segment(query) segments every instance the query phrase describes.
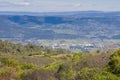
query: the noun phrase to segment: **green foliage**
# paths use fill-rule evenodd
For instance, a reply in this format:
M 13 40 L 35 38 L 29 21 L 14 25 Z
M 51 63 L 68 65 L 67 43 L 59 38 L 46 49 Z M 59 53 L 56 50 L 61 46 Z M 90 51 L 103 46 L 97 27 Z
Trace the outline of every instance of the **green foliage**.
M 104 72 L 101 73 L 94 76 L 93 79 L 94 80 L 120 80 L 120 77 L 118 77 L 115 75 L 109 72 L 104 71 Z
M 110 56 L 110 54 L 109 53 L 105 54 L 100 54 L 102 53 L 96 54 L 86 54 L 82 53 L 66 54 L 62 54 L 67 52 L 63 50 L 60 50 L 46 49 L 41 46 L 37 46 L 32 44 L 23 45 L 19 44 L 14 44 L 8 41 L 0 41 L 0 80 L 119 80 L 120 70 L 120 49 L 116 51 Z M 10 54 L 5 54 L 8 53 Z M 109 72 L 108 70 L 109 68 Z
M 73 59 L 79 59 L 85 54 L 83 53 L 74 53 L 73 55 Z
M 107 70 L 102 70 L 98 68 L 86 68 L 82 69 L 79 73 L 78 71 L 78 75 L 76 79 L 77 80 L 119 80 L 120 78 L 115 75 L 111 73 L 106 71 Z
M 74 53 L 73 55 L 73 59 L 72 59 L 75 64 L 77 64 L 79 62 L 80 58 L 81 58 L 86 54 L 82 53 Z
M 32 63 L 26 64 L 27 63 L 23 64 L 20 65 L 21 69 L 25 70 L 28 69 L 33 69 L 31 70 L 37 69 L 37 66 L 34 64 Z
M 74 75 L 72 65 L 68 63 L 67 63 L 60 65 L 60 66 L 56 74 L 57 74 L 57 78 L 60 80 L 73 80 L 74 79 Z
M 18 66 L 18 61 L 13 59 L 5 58 L 1 58 L 0 60 L 2 64 L 5 64 L 3 65 L 10 67 L 8 66 L 12 66 L 13 67 Z
M 44 66 L 39 69 L 44 70 L 49 70 L 47 71 L 57 72 L 57 71 L 59 67 L 62 63 L 52 63 L 52 64 Z
M 4 53 L 0 52 L 0 56 Z
M 45 48 L 42 46 L 38 46 L 33 44 L 29 44 L 25 45 L 12 43 L 11 41 L 6 40 L 4 41 L 0 40 L 0 52 L 5 53 L 5 54 L 8 53 L 12 54 L 10 53 L 15 54 L 28 54 L 29 56 L 36 55 L 40 55 L 45 53 L 46 54 L 58 54 L 63 53 L 61 54 L 66 53 L 71 52 L 63 49 L 59 50 L 54 50 L 50 48 Z
M 11 67 L 5 67 L 5 66 L 2 68 L 0 68 L 0 80 L 20 80 L 20 76 L 22 73 L 22 71 L 20 70 L 15 69 L 17 68 Z
M 96 53 L 100 53 L 100 50 L 97 50 Z
M 110 56 L 109 69 L 112 73 L 117 74 L 119 74 L 120 76 L 120 49 L 118 50 L 117 50 Z
M 93 78 L 96 74 L 100 74 L 101 73 L 101 69 L 97 68 L 83 68 L 82 70 L 78 72 L 77 80 L 80 80 L 78 79 L 83 80 L 93 80 Z
M 36 55 L 34 52 L 32 52 L 27 56 L 31 56 Z

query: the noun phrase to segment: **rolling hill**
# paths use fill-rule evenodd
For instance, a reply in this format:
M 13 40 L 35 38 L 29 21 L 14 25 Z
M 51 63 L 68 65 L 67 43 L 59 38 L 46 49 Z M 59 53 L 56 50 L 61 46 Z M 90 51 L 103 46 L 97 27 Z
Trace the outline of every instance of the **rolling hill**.
M 37 40 L 61 40 L 59 39 L 72 40 L 70 39 L 76 40 L 81 39 L 86 40 L 99 39 L 101 40 L 120 39 L 120 12 L 110 12 L 92 11 L 82 11 L 80 12 L 58 12 L 54 13 L 50 12 L 46 13 L 41 13 L 23 12 L 0 12 L 0 38 L 4 39 L 21 40 L 22 42 L 26 42 L 24 41 L 34 39 Z

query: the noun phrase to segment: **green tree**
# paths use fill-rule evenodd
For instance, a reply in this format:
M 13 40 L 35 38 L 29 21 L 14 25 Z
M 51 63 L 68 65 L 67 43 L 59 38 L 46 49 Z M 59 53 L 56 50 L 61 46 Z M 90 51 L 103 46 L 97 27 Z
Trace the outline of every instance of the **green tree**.
M 116 74 L 120 74 L 120 49 L 116 51 L 110 56 L 109 69 L 112 73 Z

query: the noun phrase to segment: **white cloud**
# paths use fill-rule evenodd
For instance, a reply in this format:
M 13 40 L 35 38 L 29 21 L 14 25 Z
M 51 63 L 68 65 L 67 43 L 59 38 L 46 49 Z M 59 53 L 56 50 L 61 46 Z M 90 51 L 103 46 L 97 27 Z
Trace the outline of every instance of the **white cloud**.
M 106 2 L 104 3 L 105 2 L 98 0 L 100 1 L 96 0 L 90 1 L 91 0 L 86 1 L 88 0 L 0 0 L 0 11 L 29 11 L 34 12 L 32 11 L 37 12 L 48 12 L 63 11 L 75 11 L 86 10 L 84 11 L 89 10 L 103 10 L 107 11 L 106 10 L 110 11 L 110 10 L 114 11 L 117 10 L 115 11 L 119 10 L 120 12 L 120 7 L 119 3 L 120 0 L 117 2 L 118 1 L 114 1 L 110 0 L 112 1 L 103 0 Z M 115 5 L 112 4 L 114 3 Z
M 29 6 L 31 4 L 28 2 L 15 2 L 12 4 L 16 5 L 21 6 Z
M 11 1 L 5 0 L 3 0 L 5 1 L 0 0 L 0 7 L 5 7 L 18 6 L 29 6 L 30 4 L 30 2 L 24 1 L 20 0 L 22 1 L 10 0 Z
M 75 4 L 74 3 L 74 7 L 78 7 L 83 6 L 79 3 Z

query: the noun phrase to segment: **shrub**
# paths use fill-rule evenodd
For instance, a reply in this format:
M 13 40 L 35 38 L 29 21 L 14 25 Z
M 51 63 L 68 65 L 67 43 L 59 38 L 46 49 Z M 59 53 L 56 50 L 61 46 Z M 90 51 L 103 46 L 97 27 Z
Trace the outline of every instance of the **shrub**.
M 31 56 L 36 55 L 36 54 L 32 52 L 33 53 L 31 53 L 27 56 Z
M 94 80 L 120 80 L 120 77 L 118 77 L 115 75 L 109 72 L 105 72 L 105 71 L 101 73 L 94 76 L 93 79 Z
M 56 77 L 60 80 L 74 80 L 74 76 L 73 72 L 72 65 L 68 63 L 67 63 L 60 65 L 60 66 L 56 74 Z
M 8 66 L 11 67 L 9 66 L 14 67 L 18 66 L 18 61 L 13 59 L 5 58 L 1 58 L 1 60 L 0 60 L 2 64 L 6 65 L 4 66 Z
M 19 80 L 20 78 L 20 76 L 22 72 L 17 70 L 15 69 L 17 68 L 9 67 L 4 67 L 0 69 L 0 80 Z
M 109 69 L 112 73 L 116 74 L 120 74 L 120 49 L 116 51 L 110 56 Z
M 21 64 L 21 67 L 20 65 L 21 69 L 25 70 L 26 69 L 34 69 L 32 70 L 37 69 L 37 66 L 35 64 L 31 63 L 28 64 L 24 63 L 25 64 Z
M 73 55 L 73 59 L 72 59 L 75 64 L 76 64 L 80 61 L 80 57 L 81 58 L 85 55 L 82 53 L 74 53 Z
M 54 73 L 48 70 L 36 70 L 25 74 L 24 76 L 23 74 L 22 80 L 59 80 L 56 78 L 55 77 Z
M 0 56 L 4 53 L 0 52 Z
M 102 71 L 98 68 L 83 68 L 80 72 L 79 70 L 76 80 L 93 80 L 93 78 L 96 74 L 100 74 L 101 72 Z
M 79 59 L 85 54 L 81 53 L 74 53 L 73 55 L 73 59 Z

